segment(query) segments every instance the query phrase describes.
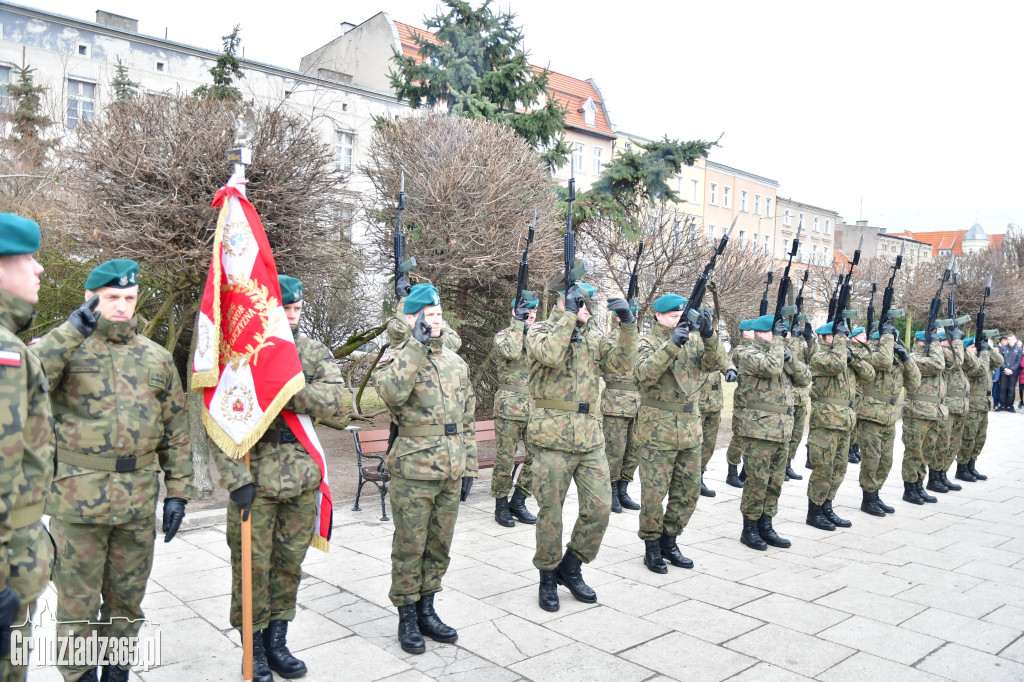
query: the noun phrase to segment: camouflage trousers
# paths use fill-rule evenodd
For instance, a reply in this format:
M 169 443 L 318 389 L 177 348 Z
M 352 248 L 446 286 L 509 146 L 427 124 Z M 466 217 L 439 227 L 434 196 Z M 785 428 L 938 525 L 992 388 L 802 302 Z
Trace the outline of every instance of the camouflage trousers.
M 734 407 L 734 417 L 732 423 L 732 431 L 734 435 L 730 440 L 726 455 L 728 464 L 734 466 L 740 466 L 742 459 L 742 446 L 735 436 L 737 424 L 737 420 L 735 416 L 737 413 Z
M 808 416 L 806 400 L 801 400 L 798 396 L 794 408 L 794 425 L 792 435 L 787 447 L 787 462 L 792 461 L 795 456 L 798 447 L 803 438 Z
M 144 615 L 141 606 L 153 562 L 155 534 L 155 515 L 117 525 L 70 523 L 51 518 L 49 526 L 57 551 L 53 575 L 57 596 L 57 619 L 61 635 L 72 637 L 89 637 L 94 630 L 98 636 L 117 637 L 136 637 L 143 623 Z M 66 681 L 76 680 L 88 670 L 88 666 L 58 666 L 58 670 Z M 97 621 L 108 625 L 93 625 Z
M 721 411 L 712 411 L 702 413 L 702 439 L 701 473 L 704 472 L 714 452 L 721 420 Z
M 933 468 L 938 471 L 948 471 L 957 457 L 958 453 L 962 452 L 964 432 L 965 428 L 966 414 L 954 414 L 950 413 L 949 418 L 943 422 L 943 440 L 936 452 L 937 456 Z
M 393 476 L 388 488 L 395 528 L 391 552 L 392 580 L 389 597 L 395 607 L 417 603 L 423 595 L 433 594 L 441 590 L 441 581 L 450 563 L 450 550 L 459 508 L 462 479 L 418 480 Z
M 914 482 L 925 479 L 927 472 L 927 465 L 934 452 L 940 447 L 943 439 L 943 427 L 941 421 L 917 419 L 905 417 L 903 421 L 902 439 L 904 446 L 904 454 L 902 466 L 902 479 L 906 482 Z
M 988 410 L 970 410 L 965 421 L 963 440 L 963 446 L 957 457 L 959 463 L 965 464 L 978 458 L 987 440 Z
M 633 433 L 635 419 L 631 417 L 604 415 L 602 426 L 605 442 L 605 451 L 608 463 L 610 480 L 619 481 L 623 474 L 623 465 L 631 450 L 635 449 Z M 635 473 L 635 465 L 631 473 Z M 631 476 L 627 480 L 633 480 Z
M 808 496 L 813 503 L 819 505 L 834 498 L 845 477 L 848 465 L 848 452 L 851 435 L 850 431 L 812 427 L 808 437 L 809 455 L 813 468 L 808 485 Z
M 507 498 L 513 486 L 513 474 L 518 443 L 522 441 L 524 445 L 525 458 L 514 486 L 526 497 L 532 496 L 533 485 L 532 478 L 532 455 L 531 450 L 525 439 L 528 421 L 518 421 L 496 417 L 494 421 L 495 431 L 496 455 L 492 475 L 491 496 L 495 498 Z
M 642 446 L 640 451 L 641 503 L 639 537 L 644 541 L 658 539 L 664 534 L 674 537 L 680 535 L 694 512 L 699 495 L 701 475 L 700 469 L 701 445 L 681 450 L 653 450 Z M 663 506 L 667 494 L 668 500 L 667 505 Z
M 257 496 L 253 501 L 250 517 L 251 528 L 253 629 L 257 631 L 266 628 L 272 620 L 292 621 L 295 617 L 297 593 L 301 576 L 301 564 L 313 538 L 316 511 L 315 490 L 309 490 L 292 497 L 280 498 Z M 241 632 L 242 627 L 241 558 L 241 516 L 237 506 L 229 503 L 227 514 L 227 541 L 231 554 L 232 576 L 232 596 L 230 610 L 230 624 Z
M 32 619 L 36 611 L 36 601 L 46 589 L 52 573 L 55 552 L 53 541 L 41 521 L 15 531 L 8 546 L 10 561 L 9 585 L 19 598 L 21 606 L 12 624 L 12 646 L 20 647 L 20 665 L 13 666 L 10 656 L 0 660 L 0 681 L 19 682 L 27 678 L 28 664 L 31 653 L 28 647 L 32 630 Z
M 603 446 L 586 452 L 574 453 L 534 446 L 534 468 L 535 496 L 539 505 L 536 528 L 536 551 L 533 561 L 534 566 L 541 570 L 554 570 L 562 559 L 563 505 L 570 482 L 575 482 L 578 496 L 579 514 L 567 546 L 586 564 L 596 557 L 608 525 L 611 507 L 611 490 L 607 459 Z
M 630 430 L 626 448 L 622 461 L 620 473 L 618 481 L 632 482 L 636 474 L 639 464 L 639 456 L 640 448 L 634 437 L 634 430 L 632 427 Z
M 785 476 L 788 448 L 788 442 L 777 442 L 738 436 L 734 436 L 733 440 L 739 441 L 747 479 L 744 484 L 740 507 L 741 512 L 745 518 L 753 520 L 760 519 L 762 515 L 773 517 L 778 513 L 778 502 Z
M 863 419 L 858 419 L 856 427 L 861 453 L 860 473 L 859 480 L 861 488 L 866 492 L 873 493 L 881 489 L 890 473 L 893 461 L 893 451 L 895 436 L 895 425 L 887 426 L 871 421 Z

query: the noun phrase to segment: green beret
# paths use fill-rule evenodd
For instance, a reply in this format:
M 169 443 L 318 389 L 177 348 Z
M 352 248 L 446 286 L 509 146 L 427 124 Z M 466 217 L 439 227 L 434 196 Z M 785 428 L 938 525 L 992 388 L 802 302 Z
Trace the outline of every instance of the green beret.
M 524 302 L 528 309 L 536 309 L 539 302 L 536 298 L 532 300 L 525 300 L 524 298 Z M 511 305 L 512 308 L 514 309 L 516 305 L 516 299 L 513 299 Z
M 128 288 L 139 284 L 139 267 L 135 261 L 127 259 L 114 259 L 106 262 L 93 269 L 88 276 L 84 286 L 86 290 L 95 291 L 103 287 Z
M 816 329 L 815 333 L 819 335 L 829 335 L 834 334 L 833 329 L 833 323 L 834 322 L 830 321 Z
M 403 308 L 403 313 L 408 314 L 415 314 L 420 312 L 424 307 L 433 305 L 437 306 L 441 305 L 440 297 L 436 288 L 431 283 L 421 283 L 412 287 L 408 296 L 406 297 Z
M 915 339 L 918 341 L 925 341 L 925 333 L 922 329 L 922 331 L 918 331 L 915 335 Z
M 753 326 L 756 320 L 752 319 L 748 319 L 746 320 L 742 320 L 739 324 L 739 331 L 749 331 L 753 329 Z
M 866 332 L 865 327 L 861 326 L 855 328 L 851 331 L 850 336 L 853 337 Z
M 757 318 L 752 321 L 751 330 L 758 332 L 768 332 L 772 331 L 774 319 L 774 315 L 767 314 Z
M 0 256 L 9 256 L 31 254 L 39 250 L 40 243 L 40 229 L 37 223 L 29 219 L 14 214 L 2 213 L 0 217 Z
M 688 300 L 682 296 L 674 294 L 668 294 L 660 297 L 654 302 L 653 307 L 654 311 L 660 313 L 664 313 L 684 310 Z
M 278 278 L 282 296 L 282 305 L 292 304 L 303 300 L 302 284 L 300 280 L 290 276 L 282 275 L 278 275 Z
M 975 340 L 976 337 L 972 336 L 964 339 L 963 342 L 965 348 L 969 347 L 970 345 L 974 344 Z

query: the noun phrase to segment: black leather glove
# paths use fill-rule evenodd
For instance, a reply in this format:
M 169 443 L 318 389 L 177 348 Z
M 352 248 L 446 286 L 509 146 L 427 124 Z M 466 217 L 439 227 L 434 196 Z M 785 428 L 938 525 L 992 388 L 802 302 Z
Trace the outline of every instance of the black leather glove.
M 887 320 L 881 325 L 880 335 L 890 335 L 894 337 L 894 338 L 898 338 L 898 332 L 896 328 Z
M 713 315 L 712 311 L 708 308 L 705 308 L 701 314 L 699 322 L 699 330 L 701 338 L 709 338 L 714 334 Z
M 903 363 L 908 363 L 910 360 L 910 355 L 906 348 L 902 344 L 898 343 L 894 345 L 894 352 L 899 359 Z
M 781 317 L 775 320 L 772 330 L 773 338 L 780 336 L 785 338 L 788 333 L 788 330 L 785 325 L 785 321 Z
M 461 481 L 461 491 L 460 500 L 464 503 L 467 499 L 474 482 L 474 478 L 469 476 L 464 476 Z
M 791 332 L 794 338 L 803 336 L 803 331 L 804 327 L 803 323 L 795 322 L 792 328 Z
M 737 381 L 738 377 L 737 373 L 735 369 L 730 368 L 726 371 L 725 376 L 725 381 L 731 383 Z
M 938 332 L 937 331 L 930 333 L 929 340 L 933 343 L 940 343 L 942 339 Z M 927 336 L 927 331 L 926 334 Z
M 412 334 L 415 339 L 421 343 L 426 344 L 428 343 L 431 337 L 432 329 L 432 325 L 426 322 L 425 320 L 423 311 L 421 310 L 412 327 Z
M 73 311 L 68 318 L 68 322 L 72 324 L 84 337 L 88 338 L 96 329 L 100 314 L 95 312 L 99 301 L 98 295 L 93 295 L 90 299 Z
M 564 299 L 566 311 L 574 314 L 578 313 L 581 308 L 585 307 L 585 299 L 577 286 L 575 285 L 566 292 Z
M 11 628 L 18 614 L 21 604 L 19 598 L 9 586 L 0 592 L 0 657 L 6 658 L 10 655 L 11 647 Z
M 982 352 L 986 351 L 991 350 L 991 346 L 986 338 L 981 341 L 980 347 L 980 351 Z
M 530 305 L 531 302 L 525 300 L 520 300 L 514 311 L 514 318 L 519 321 L 524 322 L 528 319 L 531 310 Z
M 803 328 L 803 334 L 804 338 L 808 343 L 812 341 L 813 337 L 813 331 L 812 326 L 808 321 Z
M 784 349 L 784 362 L 788 363 L 792 361 L 792 356 L 790 352 L 788 350 Z
M 185 514 L 186 500 L 179 498 L 166 498 L 164 502 L 163 513 L 163 524 L 162 529 L 165 535 L 164 542 L 170 542 L 175 536 L 179 529 Z
M 629 324 L 635 322 L 635 318 L 627 301 L 621 298 L 607 298 L 607 305 L 608 309 L 613 312 L 621 323 Z
M 847 348 L 847 364 L 851 364 L 853 362 L 854 356 L 852 349 L 849 345 Z
M 680 322 L 675 327 L 670 341 L 678 347 L 681 347 L 687 343 L 689 339 L 689 330 L 687 329 L 685 317 L 681 317 Z
M 846 319 L 841 317 L 834 323 L 833 328 L 834 335 L 848 337 L 850 330 L 847 324 Z
M 411 291 L 411 286 L 405 274 L 403 274 L 397 279 L 395 287 L 397 299 L 400 300 L 407 298 Z
M 951 341 L 962 340 L 964 339 L 965 335 L 964 331 L 955 326 L 952 330 L 947 331 L 947 336 Z
M 230 498 L 243 512 L 242 521 L 248 521 L 252 503 L 255 497 L 255 487 L 253 483 L 248 483 L 228 493 Z

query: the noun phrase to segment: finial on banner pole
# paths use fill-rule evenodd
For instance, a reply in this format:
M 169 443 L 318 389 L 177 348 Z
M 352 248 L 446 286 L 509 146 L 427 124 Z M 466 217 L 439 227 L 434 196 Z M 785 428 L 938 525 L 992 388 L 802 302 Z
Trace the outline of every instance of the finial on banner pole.
M 232 148 L 228 150 L 228 161 L 234 164 L 234 175 L 241 179 L 245 179 L 245 166 L 251 164 L 251 150 L 249 146 L 255 127 L 255 116 L 251 108 L 247 107 L 235 115 L 235 136 Z

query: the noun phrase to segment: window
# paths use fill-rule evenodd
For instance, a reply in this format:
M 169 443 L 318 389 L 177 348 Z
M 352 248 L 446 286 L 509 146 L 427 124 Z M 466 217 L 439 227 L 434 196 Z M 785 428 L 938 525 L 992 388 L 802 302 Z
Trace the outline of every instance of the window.
M 788 238 L 783 240 L 783 250 L 781 256 L 783 258 L 787 258 L 790 250 L 790 241 Z
M 0 112 L 7 112 L 10 108 L 10 102 L 7 89 L 7 85 L 10 83 L 11 75 L 11 67 L 7 66 L 0 66 Z
M 583 162 L 585 145 L 578 142 L 574 143 L 573 160 L 573 165 L 575 169 L 581 170 L 583 167 Z
M 155 70 L 158 72 L 166 72 L 166 62 L 162 60 L 155 60 Z
M 769 218 L 773 217 L 772 210 L 772 198 L 765 198 L 765 216 Z
M 739 232 L 739 242 L 741 246 L 745 243 L 746 233 L 746 231 L 741 229 Z
M 77 55 L 88 58 L 90 55 L 91 50 L 89 45 L 84 43 L 77 43 Z
M 784 213 L 783 225 L 787 226 L 791 226 L 791 212 L 787 208 Z
M 708 229 L 708 236 L 710 241 L 714 241 L 715 237 L 715 227 L 714 225 L 710 225 Z
M 348 171 L 353 169 L 354 146 L 354 134 L 346 131 L 336 130 L 335 147 L 335 154 L 338 169 Z
M 770 236 L 768 235 L 764 235 L 764 249 L 765 253 L 770 253 Z
M 748 212 L 747 206 L 748 202 L 748 193 L 745 189 L 741 191 L 741 195 L 740 212 Z
M 761 200 L 761 196 L 755 194 L 754 196 L 753 213 L 756 215 L 760 215 Z
M 595 146 L 593 149 L 593 175 L 600 175 L 603 166 L 602 161 L 602 152 L 603 150 L 599 147 Z
M 691 179 L 691 203 L 699 203 L 699 181 L 695 179 Z
M 597 108 L 592 98 L 588 98 L 582 108 L 584 123 L 589 126 L 596 126 L 596 118 Z
M 85 81 L 68 78 L 67 83 L 68 92 L 67 115 L 67 127 L 75 128 L 82 122 L 92 122 L 94 115 L 96 92 L 96 84 Z
M 831 232 L 831 223 L 830 219 L 826 219 L 825 224 L 825 229 L 824 231 L 826 235 L 830 234 Z
M 718 198 L 718 187 L 717 183 L 710 183 L 709 188 L 709 204 L 713 205 L 717 205 Z
M 815 216 L 813 220 L 813 231 L 815 232 L 819 232 L 819 217 Z
M 352 232 L 352 228 L 354 221 L 355 207 L 351 204 L 343 204 L 340 211 L 340 234 L 342 241 L 352 242 Z
M 723 189 L 723 208 L 731 208 L 731 187 L 725 186 Z
M 798 228 L 802 228 L 804 224 L 804 214 L 799 212 L 798 217 Z

